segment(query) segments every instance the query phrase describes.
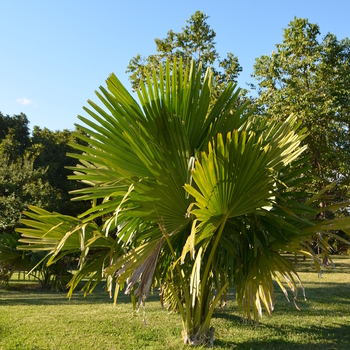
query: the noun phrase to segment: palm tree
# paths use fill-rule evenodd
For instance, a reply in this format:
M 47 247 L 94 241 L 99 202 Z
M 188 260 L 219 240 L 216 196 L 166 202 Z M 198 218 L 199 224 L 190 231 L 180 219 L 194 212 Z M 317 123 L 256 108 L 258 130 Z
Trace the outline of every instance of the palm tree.
M 200 63 L 197 68 L 194 62 L 185 66 L 174 61 L 172 74 L 167 61 L 165 75 L 159 67 L 160 73 L 147 78 L 147 86 L 142 84 L 138 94 L 140 107 L 113 74 L 107 79 L 107 89 L 101 87 L 97 94 L 104 107 L 88 101 L 92 109 L 84 108 L 91 118 L 79 117 L 84 125 L 76 125 L 80 132 L 75 135 L 89 146 L 73 144 L 82 154 L 69 154 L 81 163 L 72 169 L 75 173 L 71 178 L 86 183 L 86 188 L 74 191 L 75 200 L 92 201 L 92 207 L 77 219 L 33 207 L 22 223 L 32 228 L 17 229 L 22 233 L 22 249 L 38 249 L 49 250 L 51 264 L 67 255 L 80 251 L 80 269 L 69 283 L 71 293 L 84 276 L 90 277 L 83 290 L 89 293 L 103 277 L 107 277 L 107 288 L 116 298 L 120 288 L 138 298 L 138 307 L 144 303 L 152 284 L 160 286 L 162 301 L 169 307 L 178 311 L 182 317 L 184 343 L 197 344 L 213 342 L 214 331 L 210 324 L 214 309 L 229 287 L 234 287 L 241 313 L 249 319 L 261 316 L 263 304 L 269 315 L 274 307 L 273 277 L 289 297 L 280 279 L 285 278 L 296 299 L 298 274 L 281 252 L 303 253 L 314 259 L 316 266 L 320 270 L 320 262 L 307 243 L 313 234 L 326 231 L 331 223 L 333 228 L 350 227 L 349 220 L 319 221 L 317 204 L 324 192 L 312 197 L 297 190 L 306 179 L 307 170 L 299 156 L 306 148 L 299 145 L 307 135 L 305 130 L 300 130 L 293 115 L 285 123 L 274 123 L 254 116 L 247 103 L 233 111 L 239 91 L 230 83 L 212 106 L 211 100 L 213 76 L 208 68 L 202 80 Z M 328 244 L 322 240 L 325 250 Z

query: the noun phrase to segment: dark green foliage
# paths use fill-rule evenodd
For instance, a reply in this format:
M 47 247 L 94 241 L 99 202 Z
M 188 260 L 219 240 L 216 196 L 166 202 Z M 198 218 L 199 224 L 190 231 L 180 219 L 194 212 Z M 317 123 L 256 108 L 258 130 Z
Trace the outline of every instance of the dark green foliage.
M 75 165 L 76 161 L 65 156 L 67 152 L 75 152 L 67 143 L 74 143 L 75 139 L 69 130 L 51 132 L 47 129 L 34 128 L 32 137 L 30 137 L 27 118 L 23 113 L 12 117 L 0 115 L 0 254 L 0 279 L 6 284 L 14 271 L 29 271 L 35 268 L 33 272 L 38 280 L 45 285 L 51 284 L 54 289 L 62 289 L 67 283 L 71 277 L 67 275 L 65 264 L 63 260 L 54 265 L 46 266 L 47 259 L 43 260 L 48 252 L 28 252 L 24 254 L 17 249 L 19 235 L 14 230 L 19 227 L 19 221 L 24 210 L 27 210 L 29 205 L 33 205 L 53 211 L 59 211 L 63 213 L 76 215 L 89 207 L 91 203 L 81 202 L 71 202 L 68 192 L 79 188 L 79 183 L 67 180 L 69 172 L 64 166 L 69 165 Z
M 36 205 L 40 207 L 50 207 L 58 197 L 58 191 L 53 188 L 50 184 L 42 179 L 45 169 L 42 168 L 34 169 L 33 164 L 33 160 L 25 156 L 14 161 L 9 161 L 4 155 L 0 154 L 0 232 L 3 231 L 11 232 L 17 225 L 23 210 L 27 209 L 29 204 Z
M 21 114 L 10 117 L 9 115 L 3 115 L 0 111 L 0 153 L 6 154 L 9 160 L 14 160 L 18 157 L 23 155 L 25 151 L 30 145 L 29 129 L 28 126 L 29 122 L 25 114 L 21 113 Z
M 77 152 L 68 144 L 78 142 L 69 130 L 57 131 L 52 131 L 35 126 L 31 137 L 28 126 L 29 122 L 25 114 L 11 116 L 0 114 L 0 157 L 2 166 L 1 173 L 1 180 L 4 187 L 1 193 L 7 198 L 0 198 L 0 208 L 7 207 L 1 211 L 6 216 L 6 220 L 14 222 L 18 219 L 19 214 L 28 203 L 66 214 L 77 215 L 88 208 L 91 204 L 71 202 L 69 192 L 81 188 L 79 183 L 66 180 L 71 173 L 65 166 L 74 166 L 77 161 L 66 156 L 68 152 L 72 153 Z M 51 200 L 43 199 L 49 191 Z M 31 182 L 34 175 L 36 182 L 35 186 Z M 34 191 L 39 191 L 43 197 L 38 193 L 34 195 Z
M 0 153 L 0 283 L 7 284 L 14 271 L 30 271 L 45 257 L 46 253 L 42 252 L 31 253 L 23 253 L 17 250 L 19 236 L 14 230 L 18 227 L 21 216 L 24 210 L 28 209 L 28 204 L 34 204 L 40 207 L 51 207 L 51 203 L 55 203 L 59 196 L 58 191 L 51 186 L 47 181 L 43 180 L 43 176 L 45 172 L 44 168 L 34 169 L 33 163 L 34 161 L 27 156 L 18 157 L 15 161 L 11 161 L 2 153 Z M 38 268 L 42 270 L 41 275 L 47 275 L 45 283 L 50 282 L 52 267 L 48 269 L 43 262 Z
M 47 182 L 58 191 L 59 197 L 46 208 L 62 213 L 75 216 L 86 210 L 90 207 L 90 203 L 82 202 L 71 202 L 69 192 L 81 188 L 79 182 L 67 180 L 67 177 L 73 173 L 64 167 L 69 166 L 75 166 L 77 161 L 74 159 L 66 156 L 67 153 L 77 153 L 69 144 L 79 142 L 68 129 L 61 131 L 51 131 L 47 128 L 41 129 L 35 125 L 31 139 L 32 147 L 32 151 L 36 156 L 34 163 L 35 168 L 48 167 L 44 177 Z

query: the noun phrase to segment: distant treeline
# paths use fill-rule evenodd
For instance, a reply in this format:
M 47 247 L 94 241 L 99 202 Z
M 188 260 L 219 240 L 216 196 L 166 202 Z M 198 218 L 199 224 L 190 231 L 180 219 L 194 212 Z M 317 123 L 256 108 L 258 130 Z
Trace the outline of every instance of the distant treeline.
M 25 114 L 9 116 L 0 113 L 0 231 L 11 232 L 18 224 L 21 214 L 29 204 L 38 205 L 52 211 L 56 211 L 64 214 L 77 215 L 89 207 L 91 203 L 77 202 L 71 202 L 69 192 L 80 187 L 78 182 L 66 179 L 70 172 L 64 166 L 76 165 L 76 160 L 66 156 L 66 152 L 77 152 L 70 147 L 69 143 L 77 141 L 72 132 L 68 130 L 58 131 L 51 131 L 46 128 L 42 129 L 36 126 L 31 134 L 28 126 L 29 122 Z

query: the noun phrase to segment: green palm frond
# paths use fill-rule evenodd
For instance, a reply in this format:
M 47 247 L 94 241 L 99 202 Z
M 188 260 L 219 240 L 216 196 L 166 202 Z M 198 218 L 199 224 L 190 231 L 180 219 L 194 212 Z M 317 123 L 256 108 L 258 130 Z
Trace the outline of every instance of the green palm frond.
M 209 110 L 209 103 L 212 90 L 212 74 L 208 69 L 203 82 L 201 82 L 201 65 L 197 70 L 194 62 L 184 68 L 181 60 L 178 65 L 175 60 L 172 74 L 167 63 L 164 82 L 163 74 L 159 75 L 159 82 L 155 73 L 147 79 L 147 87 L 142 84 L 138 94 L 141 104 L 140 108 L 113 74 L 107 80 L 108 91 L 101 87 L 101 93 L 96 93 L 111 115 L 106 112 L 94 103 L 89 101 L 90 105 L 95 111 L 85 109 L 95 121 L 79 117 L 87 126 L 76 125 L 86 136 L 82 133 L 75 135 L 84 141 L 88 142 L 90 146 L 76 146 L 83 154 L 84 164 L 72 169 L 77 173 L 70 178 L 98 185 L 73 192 L 79 199 L 96 200 L 99 194 L 104 201 L 84 214 L 86 221 L 106 214 L 119 215 L 114 210 L 125 199 L 126 189 L 133 185 L 134 189 L 128 198 L 129 208 L 133 208 L 127 215 L 139 216 L 146 212 L 149 220 L 158 221 L 161 217 L 169 233 L 181 229 L 189 224 L 190 220 L 184 218 L 184 213 L 191 202 L 181 187 L 189 180 L 189 165 L 192 159 L 197 157 L 200 149 L 217 128 L 226 119 L 237 96 L 232 85 L 229 85 L 213 108 Z M 239 124 L 240 112 L 231 117 Z
M 69 216 L 56 213 L 51 213 L 43 209 L 32 206 L 30 206 L 28 211 L 24 213 L 27 218 L 20 221 L 27 226 L 15 230 L 21 234 L 18 249 L 26 251 L 46 251 L 49 258 L 47 264 L 50 265 L 55 263 L 67 255 L 80 254 L 79 263 L 80 269 L 74 276 L 68 285 L 70 288 L 69 295 L 70 297 L 74 289 L 83 278 L 89 277 L 89 281 L 85 286 L 85 292 L 89 291 L 89 287 L 92 281 L 99 281 L 104 277 L 103 270 L 103 266 L 110 263 L 110 252 L 113 247 L 114 255 L 118 254 L 115 239 L 109 236 L 105 236 L 99 227 L 94 222 L 84 223 L 79 219 Z M 89 255 L 89 251 L 95 252 Z
M 195 205 L 197 209 L 189 210 L 200 222 L 201 227 L 207 228 L 209 222 L 213 232 L 217 229 L 223 219 L 227 220 L 236 217 L 249 214 L 270 204 L 272 200 L 275 184 L 274 174 L 299 156 L 301 151 L 298 147 L 303 137 L 303 133 L 296 133 L 296 128 L 291 121 L 271 130 L 257 138 L 255 132 L 248 133 L 236 130 L 227 134 L 224 141 L 222 135 L 218 134 L 216 142 L 209 143 L 209 149 L 208 154 L 202 152 L 200 161 L 196 162 L 195 168 L 192 172 L 193 178 L 198 190 L 189 184 L 185 184 L 184 189 L 196 199 Z M 269 143 L 265 145 L 264 135 L 269 139 Z

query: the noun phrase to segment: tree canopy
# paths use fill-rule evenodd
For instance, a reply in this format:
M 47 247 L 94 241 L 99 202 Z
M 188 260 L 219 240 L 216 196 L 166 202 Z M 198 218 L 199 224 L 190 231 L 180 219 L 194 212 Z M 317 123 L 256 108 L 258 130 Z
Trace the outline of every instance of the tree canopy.
M 73 153 L 77 151 L 71 145 L 80 141 L 74 136 L 72 132 L 68 130 L 56 131 L 52 131 L 46 128 L 42 129 L 35 126 L 32 133 L 31 140 L 31 151 L 35 156 L 34 167 L 39 168 L 45 167 L 47 170 L 44 175 L 43 179 L 48 181 L 51 186 L 58 190 L 59 196 L 47 209 L 67 214 L 76 215 L 90 207 L 88 203 L 78 202 L 72 202 L 69 192 L 82 187 L 80 183 L 68 180 L 68 176 L 71 175 L 71 171 L 66 168 L 77 164 L 73 158 L 67 157 L 67 153 Z
M 329 33 L 321 39 L 319 25 L 310 23 L 307 19 L 295 18 L 284 31 L 282 44 L 276 44 L 276 51 L 256 59 L 253 75 L 259 83 L 259 96 L 258 103 L 264 115 L 277 120 L 286 120 L 291 113 L 295 113 L 298 119 L 309 131 L 309 135 L 305 140 L 311 154 L 311 163 L 314 170 L 313 183 L 318 190 L 335 180 L 339 179 L 343 180 L 344 185 L 338 195 L 343 198 L 348 196 L 347 184 L 349 183 L 350 163 L 349 125 L 350 121 L 350 42 L 348 38 L 338 40 L 335 35 Z
M 67 214 L 76 214 L 87 209 L 86 203 L 72 203 L 68 192 L 79 188 L 79 183 L 67 180 L 69 170 L 64 167 L 70 165 L 75 165 L 75 161 L 71 158 L 66 157 L 66 152 L 76 152 L 69 144 L 77 141 L 70 131 L 66 130 L 53 132 L 47 129 L 34 128 L 32 136 L 29 129 L 29 122 L 25 114 L 9 116 L 0 113 L 0 219 L 0 229 L 9 232 L 17 226 L 22 212 L 31 204 Z
M 0 232 L 4 231 L 11 232 L 18 225 L 22 212 L 27 209 L 29 204 L 49 208 L 51 207 L 50 203 L 54 202 L 58 196 L 57 191 L 46 181 L 42 179 L 45 172 L 44 168 L 34 169 L 33 160 L 26 158 L 28 157 L 17 158 L 17 160 L 12 162 L 5 158 L 0 156 Z
M 25 114 L 21 113 L 21 114 L 10 117 L 9 115 L 3 115 L 0 111 L 0 151 L 2 154 L 6 154 L 7 158 L 11 161 L 24 154 L 26 150 L 30 145 L 30 134 L 28 126 L 29 122 Z
M 186 22 L 186 26 L 182 28 L 182 32 L 176 32 L 169 30 L 166 38 L 162 39 L 156 38 L 155 41 L 157 53 L 144 58 L 139 54 L 131 59 L 126 71 L 129 75 L 133 90 L 137 90 L 140 86 L 141 81 L 146 82 L 146 74 L 152 76 L 152 71 L 155 67 L 157 74 L 161 63 L 164 72 L 167 58 L 169 60 L 171 69 L 174 58 L 181 59 L 185 62 L 194 60 L 197 64 L 201 62 L 204 73 L 209 65 L 212 69 L 215 87 L 213 97 L 216 98 L 218 93 L 223 91 L 228 82 L 236 82 L 238 76 L 242 69 L 236 56 L 230 52 L 222 59 L 216 50 L 215 43 L 216 32 L 207 23 L 209 16 L 197 10 Z

